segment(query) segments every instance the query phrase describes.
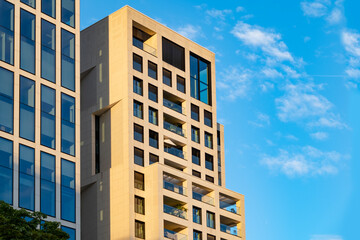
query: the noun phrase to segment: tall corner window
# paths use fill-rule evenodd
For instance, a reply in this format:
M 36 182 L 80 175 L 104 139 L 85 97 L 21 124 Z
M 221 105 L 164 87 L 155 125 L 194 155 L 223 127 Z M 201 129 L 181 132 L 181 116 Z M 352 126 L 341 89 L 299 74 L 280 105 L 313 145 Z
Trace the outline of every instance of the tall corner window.
M 9 64 L 13 65 L 14 63 L 14 5 L 9 2 L 5 0 L 0 0 L 0 55 L 0 60 Z
M 20 67 L 23 71 L 24 70 L 33 74 L 35 74 L 35 32 L 36 26 L 35 19 L 35 15 L 22 9 L 21 8 L 20 15 Z
M 20 137 L 31 141 L 35 141 L 35 82 L 27 78 L 20 76 L 20 132 Z
M 47 15 L 54 18 L 56 17 L 56 0 L 41 0 L 41 9 L 42 13 L 46 14 Z
M 75 222 L 76 218 L 75 217 L 75 209 L 76 201 L 75 188 L 76 184 L 75 179 L 75 163 L 64 159 L 61 159 L 61 219 L 72 222 Z
M 36 6 L 36 0 L 21 0 L 21 2 L 33 8 L 37 7 Z
M 156 80 L 157 80 L 157 65 L 155 63 L 148 61 L 148 76 Z
M 184 48 L 169 40 L 163 37 L 162 40 L 162 51 L 163 55 L 162 57 L 165 62 L 183 71 L 185 71 L 185 50 Z
M 19 147 L 19 207 L 34 211 L 35 205 L 35 149 L 20 144 Z
M 1 200 L 9 204 L 13 204 L 13 142 L 4 138 L 0 138 L 0 183 L 1 181 L 0 188 L 0 200 Z
M 75 156 L 75 98 L 72 97 L 63 93 L 61 95 L 61 151 L 65 153 L 70 155 Z
M 210 63 L 207 61 L 191 53 L 190 56 L 190 83 L 191 97 L 192 97 L 201 101 L 209 105 L 211 105 L 211 84 L 210 67 Z
M 56 76 L 56 29 L 55 25 L 43 19 L 42 18 L 41 25 L 41 77 L 49 81 L 54 82 L 55 82 Z
M 143 72 L 143 64 L 142 57 L 134 53 L 133 54 L 133 69 L 134 69 L 140 72 Z
M 55 171 L 55 156 L 49 154 L 41 151 L 40 162 L 41 160 L 40 181 L 40 206 L 41 212 L 49 216 L 55 217 L 56 209 L 55 211 L 56 199 L 56 185 L 55 176 L 56 178 Z
M 142 96 L 143 94 L 143 81 L 140 79 L 134 76 L 133 79 L 133 92 L 137 94 Z
M 0 107 L 1 111 L 0 118 L 0 131 L 6 132 L 12 134 L 13 134 L 13 122 L 14 100 L 14 73 L 4 68 L 0 67 Z
M 56 119 L 56 108 L 56 99 L 55 101 L 56 95 L 55 90 L 44 85 L 42 85 L 41 88 L 41 125 L 40 129 L 41 135 L 41 145 L 51 148 L 55 149 L 55 140 L 56 122 L 55 117 Z
M 75 35 L 67 30 L 61 29 L 61 85 L 64 87 L 73 91 L 75 91 Z
M 75 0 L 61 0 L 61 21 L 66 24 L 72 27 L 75 27 Z

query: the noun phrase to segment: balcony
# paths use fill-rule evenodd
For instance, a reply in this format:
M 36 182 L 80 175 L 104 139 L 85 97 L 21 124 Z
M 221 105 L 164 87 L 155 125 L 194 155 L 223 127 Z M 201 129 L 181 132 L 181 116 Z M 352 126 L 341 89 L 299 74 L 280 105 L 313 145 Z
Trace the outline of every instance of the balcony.
M 232 227 L 225 224 L 220 224 L 220 231 L 223 232 L 239 237 L 241 237 L 240 232 L 240 230 L 235 226 Z
M 187 219 L 187 214 L 186 209 L 181 206 L 174 207 L 164 204 L 164 212 L 171 215 L 184 219 Z
M 237 204 L 239 201 L 239 200 L 226 195 L 220 193 L 219 196 L 219 207 L 224 210 L 238 215 L 241 215 L 240 209 L 241 208 L 237 206 Z
M 185 114 L 185 110 L 182 106 L 182 104 L 184 101 L 176 96 L 165 91 L 163 93 L 163 104 L 164 106 L 173 110 L 179 113 L 184 114 Z
M 156 54 L 157 50 L 149 45 L 145 43 L 141 40 L 135 37 L 133 37 L 133 46 L 134 46 L 154 56 L 156 56 Z
M 182 125 L 185 123 L 169 115 L 165 114 L 164 115 L 164 129 L 165 129 L 183 137 L 185 137 L 185 129 L 182 128 Z
M 164 151 L 170 154 L 180 158 L 185 159 L 186 154 L 185 151 L 183 151 L 181 146 L 172 146 L 165 144 L 164 147 Z
M 169 182 L 165 180 L 163 182 L 163 188 L 176 193 L 186 196 L 187 194 L 186 195 L 187 189 L 185 187 Z
M 211 190 L 206 189 L 203 187 L 199 185 L 193 184 L 192 191 L 193 189 L 193 199 L 206 203 L 212 205 L 214 205 L 214 198 L 207 195 L 209 194 Z
M 187 236 L 183 234 L 179 233 L 176 232 L 171 230 L 165 229 L 164 230 L 164 237 L 168 239 L 177 240 L 187 240 Z
M 155 48 L 149 44 L 147 43 L 155 42 L 151 40 L 155 40 L 156 35 L 155 32 L 154 32 L 149 29 L 148 29 L 141 25 L 134 22 L 133 31 L 133 46 L 134 46 L 154 56 L 156 56 L 157 52 L 156 48 Z

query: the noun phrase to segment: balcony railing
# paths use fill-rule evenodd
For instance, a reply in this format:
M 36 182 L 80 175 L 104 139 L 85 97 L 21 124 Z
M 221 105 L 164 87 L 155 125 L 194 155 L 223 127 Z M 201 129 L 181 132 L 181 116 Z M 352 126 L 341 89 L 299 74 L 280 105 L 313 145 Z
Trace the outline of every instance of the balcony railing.
M 171 215 L 184 219 L 187 219 L 187 215 L 186 211 L 185 211 L 181 209 L 177 208 L 164 204 L 164 212 Z
M 156 56 L 156 51 L 158 51 L 154 48 L 148 45 L 139 39 L 134 37 L 133 38 L 133 44 L 134 46 L 139 48 L 145 51 L 146 52 L 150 53 L 152 55 Z
M 205 203 L 212 205 L 214 205 L 214 198 L 208 196 L 200 193 L 196 192 L 193 191 L 193 199 L 204 202 Z
M 187 240 L 187 236 L 183 234 L 175 232 L 176 231 L 167 230 L 169 229 L 164 229 L 164 237 L 169 239 L 176 240 Z
M 164 150 L 164 151 L 168 153 L 183 159 L 185 159 L 185 157 L 186 153 L 183 151 L 177 148 L 171 147 L 166 147 L 165 145 Z
M 164 127 L 165 129 L 177 134 L 181 136 L 185 137 L 185 130 L 180 127 L 177 126 L 168 122 L 164 121 Z
M 173 110 L 182 114 L 185 112 L 184 108 L 179 104 L 172 102 L 171 101 L 164 98 L 163 100 L 163 104 L 164 106 Z
M 220 201 L 220 208 L 227 211 L 234 213 L 238 215 L 241 215 L 240 210 L 240 208 L 235 205 L 225 206 L 227 207 L 222 207 L 222 203 Z
M 186 191 L 188 190 L 185 187 L 174 184 L 170 182 L 164 180 L 163 183 L 163 188 L 185 196 L 187 196 Z
M 241 237 L 240 232 L 239 228 L 238 230 L 236 226 L 231 227 L 227 225 L 223 224 L 220 224 L 220 231 L 236 236 Z

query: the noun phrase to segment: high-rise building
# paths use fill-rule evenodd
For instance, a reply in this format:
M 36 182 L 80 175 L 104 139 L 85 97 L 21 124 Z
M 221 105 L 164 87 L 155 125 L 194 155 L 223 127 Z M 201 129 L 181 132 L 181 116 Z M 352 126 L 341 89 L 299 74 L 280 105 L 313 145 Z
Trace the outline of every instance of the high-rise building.
M 171 30 L 130 7 L 126 6 L 89 27 L 81 31 L 81 170 L 82 238 L 87 240 L 128 239 L 225 240 L 245 238 L 244 196 L 225 188 L 224 155 L 224 143 L 223 126 L 217 123 L 216 109 L 215 54 Z
M 80 239 L 80 129 L 79 125 L 80 117 L 80 57 L 79 0 L 0 0 L 0 199 L 12 205 L 16 208 L 23 208 L 32 211 L 40 211 L 48 215 L 48 220 L 60 222 L 64 230 L 69 233 L 72 239 Z

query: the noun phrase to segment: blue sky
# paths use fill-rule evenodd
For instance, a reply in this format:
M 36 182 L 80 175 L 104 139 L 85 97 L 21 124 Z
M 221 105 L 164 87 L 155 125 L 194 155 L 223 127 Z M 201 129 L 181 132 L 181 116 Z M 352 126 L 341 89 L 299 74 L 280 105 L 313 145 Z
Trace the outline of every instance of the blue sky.
M 81 25 L 82 29 L 101 19 L 125 5 L 129 5 L 156 20 L 175 30 L 216 53 L 218 121 L 225 125 L 226 171 L 227 187 L 245 195 L 247 240 L 360 240 L 360 189 L 360 126 L 360 23 L 359 18 L 360 0 L 308 0 L 301 1 L 289 0 L 197 1 L 154 1 L 136 0 L 132 1 L 110 0 L 105 1 L 83 0 L 81 4 Z

